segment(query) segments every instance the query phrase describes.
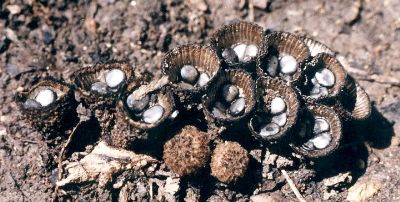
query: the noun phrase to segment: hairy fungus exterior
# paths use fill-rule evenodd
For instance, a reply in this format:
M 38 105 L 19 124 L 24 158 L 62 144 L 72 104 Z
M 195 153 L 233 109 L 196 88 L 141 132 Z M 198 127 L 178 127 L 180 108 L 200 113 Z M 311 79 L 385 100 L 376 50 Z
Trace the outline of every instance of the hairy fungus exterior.
M 234 182 L 244 175 L 248 167 L 249 161 L 248 153 L 239 143 L 226 141 L 226 142 L 218 144 L 215 149 L 212 155 L 211 164 L 211 175 L 215 177 L 220 181 L 225 183 L 229 183 Z
M 210 149 L 208 145 L 209 141 L 206 133 L 202 132 L 193 126 L 186 126 L 176 135 L 171 139 L 165 143 L 164 147 L 163 158 L 167 166 L 173 171 L 181 176 L 188 175 L 193 173 L 206 166 L 210 156 Z

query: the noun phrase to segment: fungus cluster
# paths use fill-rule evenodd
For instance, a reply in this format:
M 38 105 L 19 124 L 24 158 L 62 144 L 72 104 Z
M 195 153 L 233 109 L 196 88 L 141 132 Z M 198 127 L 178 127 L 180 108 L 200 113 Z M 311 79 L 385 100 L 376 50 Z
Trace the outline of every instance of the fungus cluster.
M 367 94 L 346 72 L 332 51 L 324 45 L 311 39 L 284 32 L 265 32 L 260 26 L 246 22 L 236 22 L 219 28 L 211 37 L 209 45 L 190 44 L 174 48 L 165 55 L 161 65 L 163 77 L 159 80 L 148 82 L 134 76 L 132 67 L 124 63 L 99 64 L 76 71 L 73 76 L 73 86 L 50 78 L 41 82 L 30 90 L 17 95 L 17 100 L 28 121 L 39 130 L 46 132 L 53 131 L 63 124 L 62 118 L 74 111 L 78 101 L 91 110 L 102 128 L 101 136 L 113 146 L 130 149 L 135 141 L 148 142 L 156 141 L 164 146 L 156 149 L 163 152 L 163 158 L 167 166 L 180 176 L 191 175 L 204 168 L 211 168 L 211 175 L 220 181 L 229 184 L 244 176 L 249 165 L 248 151 L 241 146 L 241 142 L 232 142 L 224 140 L 219 134 L 238 124 L 246 128 L 240 133 L 261 141 L 265 147 L 272 144 L 289 144 L 294 151 L 308 158 L 318 158 L 328 155 L 337 149 L 343 134 L 343 122 L 350 126 L 352 122 L 365 120 L 371 112 L 370 102 Z

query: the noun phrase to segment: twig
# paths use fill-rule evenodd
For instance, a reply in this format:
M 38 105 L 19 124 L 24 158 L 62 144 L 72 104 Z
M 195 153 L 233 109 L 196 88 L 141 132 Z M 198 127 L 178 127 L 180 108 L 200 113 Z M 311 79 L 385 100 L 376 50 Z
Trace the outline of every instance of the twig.
M 248 5 L 249 12 L 248 17 L 250 19 L 247 19 L 251 22 L 254 22 L 254 6 L 251 0 L 250 2 L 249 0 Z
M 143 85 L 141 86 L 136 90 L 132 93 L 134 98 L 140 99 L 148 93 L 162 88 L 163 87 L 168 84 L 169 80 L 169 78 L 168 76 L 164 76 L 157 80 L 153 81 L 146 85 Z
M 383 76 L 375 74 L 371 74 L 373 75 L 358 76 L 354 76 L 357 78 L 355 79 L 366 81 L 379 83 L 383 84 L 387 84 L 388 85 L 400 87 L 400 80 L 393 77 L 387 76 Z
M 300 193 L 296 187 L 294 183 L 290 178 L 286 171 L 282 169 L 281 171 L 283 175 L 288 183 L 290 187 L 296 196 L 299 201 L 302 202 L 306 202 L 306 200 L 304 198 Z
M 69 136 L 67 141 L 63 147 L 62 148 L 58 157 L 58 161 L 57 159 L 58 165 L 58 180 L 59 182 L 62 178 L 63 174 L 62 161 L 64 160 L 64 156 L 66 149 L 72 141 L 76 133 L 77 128 L 79 128 L 79 127 L 83 121 L 80 121 L 74 128 L 73 130 Z M 54 198 L 53 196 L 54 201 L 56 201 L 55 199 L 58 192 L 58 187 L 57 184 L 54 193 Z
M 21 140 L 21 142 L 35 144 L 41 144 L 37 141 L 27 140 Z
M 22 197 L 22 201 L 25 201 L 25 197 L 26 199 L 27 197 L 23 191 L 22 190 L 20 186 L 17 182 L 13 175 L 11 174 L 11 170 L 7 165 L 7 167 L 9 171 L 8 173 L 14 184 L 14 185 L 19 192 L 21 193 Z

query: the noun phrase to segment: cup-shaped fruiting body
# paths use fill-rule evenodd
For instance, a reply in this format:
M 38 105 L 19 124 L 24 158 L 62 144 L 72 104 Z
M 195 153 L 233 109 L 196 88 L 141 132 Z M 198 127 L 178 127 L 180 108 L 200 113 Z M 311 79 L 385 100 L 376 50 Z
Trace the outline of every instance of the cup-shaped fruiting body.
M 307 100 L 319 101 L 328 100 L 332 98 L 336 98 L 343 89 L 345 85 L 347 77 L 347 74 L 340 62 L 336 58 L 335 56 L 325 53 L 321 53 L 313 58 L 313 60 L 306 65 L 304 77 L 304 85 L 300 87 L 303 95 L 305 96 Z
M 163 154 L 163 158 L 167 166 L 174 172 L 181 176 L 189 175 L 194 173 L 205 167 L 210 157 L 211 151 L 210 151 L 208 135 L 207 133 L 201 131 L 193 126 L 185 126 L 179 133 L 165 143 L 164 148 Z
M 302 119 L 303 120 L 298 126 L 298 140 L 292 146 L 293 149 L 300 154 L 310 158 L 317 158 L 326 156 L 330 154 L 335 151 L 338 147 L 340 143 L 342 136 L 342 122 L 338 114 L 334 110 L 327 106 L 321 105 L 309 105 L 307 113 L 303 114 Z
M 260 50 L 266 50 L 262 48 L 264 37 L 264 32 L 262 27 L 258 25 L 252 23 L 246 22 L 236 22 L 231 24 L 223 26 L 214 33 L 211 37 L 211 44 L 215 49 L 218 55 L 224 62 L 229 68 L 243 68 L 251 72 L 255 71 L 257 56 L 265 54 Z
M 269 141 L 275 141 L 280 139 L 291 133 L 297 122 L 300 111 L 300 104 L 299 97 L 295 90 L 289 85 L 279 78 L 262 77 L 257 80 L 257 92 L 259 96 L 260 104 L 259 110 L 255 114 L 249 121 L 249 127 L 253 135 L 258 139 Z
M 116 122 L 111 132 L 111 136 L 109 140 L 110 144 L 117 147 L 129 148 L 131 143 L 138 139 L 147 140 L 149 139 L 149 132 L 163 133 L 161 130 L 161 125 L 165 125 L 168 121 L 167 121 L 175 109 L 174 100 L 170 91 L 170 89 L 164 88 L 154 91 L 147 91 L 142 93 L 138 93 L 134 90 L 128 91 L 117 104 L 116 115 Z
M 267 53 L 267 54 L 259 59 L 257 70 L 258 75 L 268 75 L 272 77 L 279 77 L 286 81 L 296 83 L 301 77 L 303 69 L 304 64 L 310 56 L 309 50 L 306 44 L 300 38 L 295 35 L 289 33 L 283 32 L 274 32 L 265 36 L 265 43 L 263 47 Z
M 338 99 L 341 107 L 344 109 L 349 119 L 361 121 L 366 119 L 370 116 L 372 108 L 371 103 L 369 97 L 362 87 L 351 77 L 349 75 L 346 80 L 346 85 L 345 83 L 344 89 Z
M 134 75 L 133 68 L 129 65 L 125 63 L 120 63 L 116 62 L 114 63 L 98 64 L 77 70 L 73 75 L 73 79 L 78 91 L 78 95 L 80 99 L 84 102 L 84 104 L 93 108 L 104 107 L 114 107 L 116 102 L 128 83 L 132 83 Z
M 335 52 L 324 44 L 311 38 L 305 36 L 301 37 L 301 38 L 308 47 L 310 52 L 310 55 L 313 57 L 319 54 L 320 53 L 325 53 L 333 55 L 335 54 Z
M 256 101 L 256 97 L 255 84 L 250 74 L 243 70 L 239 69 L 224 70 L 213 86 L 211 86 L 203 100 L 203 111 L 208 121 L 222 124 L 236 122 L 245 118 L 254 108 Z
M 171 50 L 164 57 L 162 65 L 163 73 L 169 77 L 173 91 L 178 97 L 181 103 L 198 103 L 202 94 L 211 84 L 219 72 L 221 64 L 215 51 L 211 47 L 192 44 L 178 47 Z
M 24 117 L 29 123 L 32 126 L 37 130 L 43 133 L 61 132 L 59 130 L 72 123 L 69 123 L 76 118 L 75 109 L 77 105 L 74 96 L 73 89 L 68 85 L 60 81 L 58 81 L 52 78 L 48 78 L 33 86 L 30 90 L 26 92 L 17 93 L 16 98 L 17 103 Z
M 243 177 L 247 169 L 249 164 L 249 160 L 248 153 L 239 143 L 235 142 L 226 141 L 217 145 L 213 152 L 211 159 L 211 175 L 218 179 L 220 181 L 227 184 L 236 182 L 239 178 Z

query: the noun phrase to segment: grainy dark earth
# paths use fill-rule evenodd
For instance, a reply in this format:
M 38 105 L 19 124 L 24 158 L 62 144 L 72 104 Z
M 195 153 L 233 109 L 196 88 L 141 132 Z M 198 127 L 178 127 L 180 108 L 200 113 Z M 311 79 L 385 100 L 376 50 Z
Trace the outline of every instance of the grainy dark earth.
M 307 168 L 297 166 L 298 162 L 277 157 L 276 169 L 285 168 L 307 201 L 333 200 L 338 201 L 346 199 L 376 201 L 400 201 L 400 11 L 400 2 L 396 0 L 366 0 L 352 1 L 338 0 L 334 1 L 238 0 L 215 1 L 209 0 L 150 0 L 117 1 L 111 0 L 87 1 L 6 0 L 0 2 L 0 195 L 0 201 L 48 201 L 57 199 L 110 200 L 117 201 L 121 199 L 119 188 L 106 187 L 102 190 L 92 191 L 90 186 L 82 186 L 82 191 L 68 192 L 67 196 L 55 192 L 55 183 L 57 179 L 57 157 L 65 139 L 61 138 L 51 141 L 43 139 L 40 134 L 29 128 L 22 119 L 13 99 L 16 92 L 27 89 L 46 76 L 62 78 L 69 82 L 71 73 L 85 65 L 112 60 L 125 60 L 142 72 L 160 78 L 160 64 L 164 53 L 178 45 L 207 42 L 208 36 L 218 27 L 236 19 L 253 21 L 267 29 L 288 31 L 311 36 L 327 45 L 342 55 L 348 70 L 366 90 L 372 100 L 374 108 L 371 118 L 364 124 L 354 129 L 347 143 L 332 157 L 314 163 L 311 167 L 316 170 L 316 175 Z M 182 180 L 180 189 L 173 200 L 194 199 L 200 194 L 200 200 L 283 200 L 297 200 L 283 177 L 276 173 L 275 181 L 264 190 L 253 187 L 222 187 L 216 184 L 214 192 L 210 186 L 199 191 L 197 184 L 208 184 L 199 179 Z M 115 180 L 126 178 L 124 190 L 130 200 L 170 200 L 160 192 L 149 193 L 148 179 L 144 177 L 137 178 L 124 173 Z M 151 187 L 164 183 L 166 177 L 159 179 L 153 177 Z M 70 154 L 70 161 L 81 157 Z M 255 159 L 262 154 L 252 151 Z M 77 147 L 74 151 L 83 151 L 86 149 Z M 167 170 L 162 164 L 157 170 Z M 315 176 L 308 182 L 307 176 Z

